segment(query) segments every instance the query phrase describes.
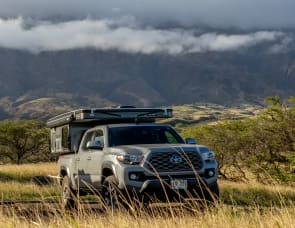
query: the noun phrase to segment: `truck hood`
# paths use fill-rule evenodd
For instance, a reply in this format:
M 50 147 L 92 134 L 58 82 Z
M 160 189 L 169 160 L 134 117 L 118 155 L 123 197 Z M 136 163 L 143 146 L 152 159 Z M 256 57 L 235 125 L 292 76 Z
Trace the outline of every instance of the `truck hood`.
M 197 145 L 179 144 L 141 144 L 139 145 L 131 145 L 117 146 L 112 148 L 113 153 L 114 152 L 123 152 L 127 154 L 140 154 L 145 155 L 151 152 L 162 152 L 162 153 L 174 151 L 176 152 L 187 151 L 193 151 L 200 152 L 198 151 L 198 147 Z

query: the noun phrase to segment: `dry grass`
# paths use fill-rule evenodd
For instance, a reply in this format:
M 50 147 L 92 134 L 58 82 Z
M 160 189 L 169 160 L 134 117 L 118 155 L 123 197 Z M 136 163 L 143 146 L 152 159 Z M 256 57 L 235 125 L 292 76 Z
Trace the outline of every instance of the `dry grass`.
M 11 181 L 26 182 L 30 181 L 33 176 L 45 176 L 49 175 L 56 176 L 57 174 L 57 165 L 54 163 L 39 163 L 37 164 L 32 164 L 14 165 L 10 164 L 4 165 L 0 165 L 0 181 Z
M 196 120 L 197 120 L 203 117 L 212 117 L 220 120 L 229 119 L 237 119 L 250 117 L 260 112 L 262 108 L 258 106 L 250 105 L 242 105 L 239 107 L 227 107 L 219 105 L 211 104 L 196 104 L 194 105 L 176 105 L 172 107 L 173 109 L 174 117 L 179 119 Z
M 20 200 L 47 200 L 58 199 L 60 195 L 60 189 L 57 185 L 47 186 L 37 186 L 31 183 L 21 183 L 14 181 L 10 181 L 8 182 L 4 182 L 0 183 L 0 193 L 1 191 L 0 199 L 1 201 Z
M 16 211 L 12 211 L 9 216 L 0 212 L 0 226 L 5 227 L 78 227 L 151 227 L 155 228 L 190 227 L 245 227 L 294 227 L 295 215 L 294 208 L 281 208 L 283 209 L 270 208 L 266 210 L 262 210 L 259 208 L 254 208 L 250 210 L 246 210 L 243 208 L 233 208 L 225 206 L 221 206 L 216 209 L 192 212 L 183 209 L 179 210 L 173 209 L 174 213 L 167 209 L 162 209 L 162 213 L 156 212 L 152 212 L 148 213 L 144 212 L 134 215 L 125 211 L 119 211 L 114 213 L 102 212 L 94 212 L 84 211 L 71 214 L 55 211 L 54 213 L 47 215 L 37 210 L 32 212 L 32 210 L 29 215 L 21 216 Z
M 216 207 L 207 208 L 200 210 L 197 204 L 169 206 L 169 204 L 159 205 L 153 205 L 148 209 L 136 210 L 132 213 L 125 211 L 119 211 L 113 212 L 103 210 L 96 205 L 81 205 L 78 211 L 73 212 L 69 212 L 62 210 L 59 202 L 51 204 L 45 202 L 49 198 L 55 198 L 60 194 L 57 186 L 40 187 L 33 185 L 29 182 L 20 182 L 13 181 L 0 182 L 0 191 L 2 195 L 2 199 L 21 199 L 23 198 L 45 200 L 40 204 L 26 205 L 27 204 L 13 205 L 4 205 L 0 206 L 0 227 L 108 227 L 151 227 L 155 228 L 192 227 L 267 227 L 295 227 L 295 193 L 294 188 L 280 185 L 263 185 L 255 182 L 247 183 L 237 183 L 225 181 L 220 181 L 221 201 Z M 12 176 L 25 176 L 44 175 L 49 174 L 54 175 L 56 172 L 56 164 L 51 163 L 49 164 L 25 165 L 19 166 L 8 165 L 0 166 L 1 172 L 8 173 Z
M 16 165 L 10 164 L 0 165 L 0 170 L 1 174 L 2 172 L 9 173 L 21 176 L 27 176 L 46 175 L 56 175 L 57 173 L 57 164 L 55 163 L 39 163 L 35 164 L 28 164 Z
M 259 207 L 295 207 L 295 192 L 294 187 L 278 184 L 270 184 L 266 185 L 259 183 L 255 182 L 243 183 L 239 183 L 227 181 L 220 181 L 220 185 L 221 197 L 222 202 L 229 205 L 233 205 Z
M 35 200 L 50 199 L 55 198 L 60 195 L 60 191 L 57 185 L 39 187 L 30 182 L 33 176 L 44 176 L 51 175 L 53 176 L 57 174 L 57 165 L 54 163 L 42 163 L 38 164 L 32 164 L 14 165 L 10 164 L 6 165 L 0 165 L 0 200 Z

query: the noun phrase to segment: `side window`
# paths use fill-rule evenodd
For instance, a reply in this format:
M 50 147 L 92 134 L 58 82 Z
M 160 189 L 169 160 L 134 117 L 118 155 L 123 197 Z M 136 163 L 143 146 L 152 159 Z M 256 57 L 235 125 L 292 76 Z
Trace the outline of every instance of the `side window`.
M 87 142 L 92 141 L 101 141 L 102 144 L 104 144 L 104 142 L 103 131 L 99 129 L 95 131 L 93 131 L 86 133 L 86 135 L 83 142 L 82 146 L 83 150 L 87 150 L 87 146 L 86 148 Z
M 63 127 L 62 130 L 62 147 L 65 148 L 69 148 L 69 130 L 67 126 L 65 127 Z
M 92 140 L 93 132 L 89 132 L 85 134 L 87 135 L 84 137 L 83 145 L 82 143 L 82 148 L 83 150 L 87 150 L 86 146 L 87 142 L 88 142 Z
M 55 130 L 53 131 L 52 129 L 51 134 L 51 141 L 50 139 L 51 143 L 51 150 L 52 152 L 56 152 L 56 134 Z
M 169 144 L 177 144 L 178 143 L 176 139 L 169 131 L 165 131 L 165 135 Z
M 103 131 L 100 129 L 99 129 L 94 132 L 92 140 L 96 141 L 100 141 L 103 145 L 104 143 Z

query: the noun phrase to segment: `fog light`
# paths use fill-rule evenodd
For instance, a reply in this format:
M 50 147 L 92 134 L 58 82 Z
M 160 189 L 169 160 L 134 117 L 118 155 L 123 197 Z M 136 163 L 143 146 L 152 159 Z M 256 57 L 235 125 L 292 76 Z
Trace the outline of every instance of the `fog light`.
M 211 177 L 215 176 L 214 175 L 214 171 L 210 170 L 208 172 L 208 176 Z
M 137 174 L 132 173 L 131 175 L 130 173 L 130 179 L 133 180 L 137 180 L 138 178 Z

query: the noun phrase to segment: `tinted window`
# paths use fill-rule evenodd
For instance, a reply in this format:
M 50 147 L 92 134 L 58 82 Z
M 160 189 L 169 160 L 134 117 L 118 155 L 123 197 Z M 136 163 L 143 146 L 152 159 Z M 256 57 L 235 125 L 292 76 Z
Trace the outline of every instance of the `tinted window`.
M 161 126 L 129 126 L 127 127 L 114 127 L 109 129 L 109 142 L 110 146 L 126 145 L 141 144 L 152 144 L 179 143 L 183 143 L 183 141 L 179 135 L 173 130 L 169 127 Z

